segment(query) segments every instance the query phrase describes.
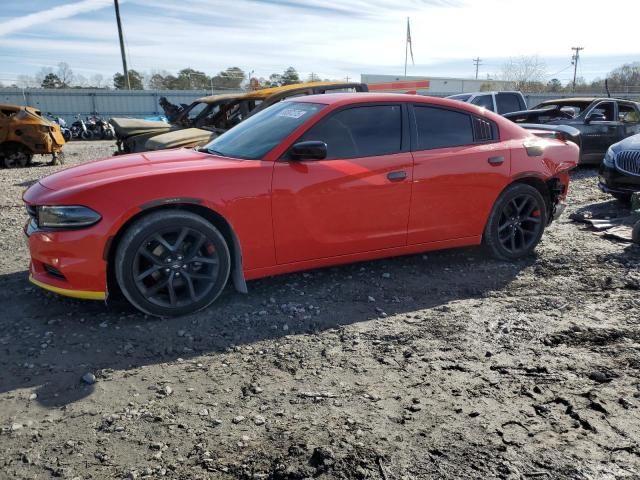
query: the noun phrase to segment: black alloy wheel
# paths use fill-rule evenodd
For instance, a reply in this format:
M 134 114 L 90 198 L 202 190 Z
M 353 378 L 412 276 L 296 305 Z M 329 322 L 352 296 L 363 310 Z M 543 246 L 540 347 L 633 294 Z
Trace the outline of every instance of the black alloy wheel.
M 484 234 L 483 242 L 494 256 L 501 259 L 512 260 L 526 256 L 532 253 L 540 240 L 547 222 L 547 211 L 544 199 L 537 189 L 527 184 L 513 184 L 504 191 L 495 203 Z
M 136 307 L 146 313 L 158 316 L 170 316 L 187 314 L 204 308 L 213 302 L 222 291 L 228 280 L 230 267 L 230 253 L 224 237 L 214 226 L 198 215 L 184 211 L 173 210 L 156 212 L 144 217 L 129 228 L 118 246 L 115 264 L 116 277 L 125 297 Z

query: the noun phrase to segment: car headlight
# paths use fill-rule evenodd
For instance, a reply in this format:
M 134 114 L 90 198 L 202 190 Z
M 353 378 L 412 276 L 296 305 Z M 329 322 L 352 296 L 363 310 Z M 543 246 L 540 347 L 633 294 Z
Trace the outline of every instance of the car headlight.
M 99 214 L 89 208 L 82 206 L 38 206 L 36 209 L 36 220 L 38 227 L 45 228 L 81 228 L 90 226 L 98 222 L 102 218 Z
M 610 147 L 607 151 L 605 156 L 603 160 L 603 165 L 610 168 L 614 168 L 615 166 L 615 161 L 616 155 Z

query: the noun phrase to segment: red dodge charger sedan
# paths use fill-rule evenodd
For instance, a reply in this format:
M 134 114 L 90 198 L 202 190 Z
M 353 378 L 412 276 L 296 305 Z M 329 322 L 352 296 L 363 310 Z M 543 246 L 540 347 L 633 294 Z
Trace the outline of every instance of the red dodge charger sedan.
M 411 95 L 359 93 L 298 97 L 273 105 L 197 150 L 172 150 L 115 157 L 70 168 L 44 178 L 25 192 L 24 200 L 31 219 L 26 228 L 31 256 L 30 281 L 47 290 L 78 298 L 107 299 L 108 290 L 120 289 L 133 306 L 151 315 L 164 316 L 185 314 L 207 307 L 218 297 L 230 278 L 239 291 L 246 292 L 246 280 L 305 269 L 439 249 L 484 244 L 489 252 L 501 259 L 513 260 L 532 253 L 549 222 L 561 212 L 568 185 L 568 171 L 578 163 L 579 148 L 559 135 L 527 131 L 496 114 L 474 106 L 450 100 Z

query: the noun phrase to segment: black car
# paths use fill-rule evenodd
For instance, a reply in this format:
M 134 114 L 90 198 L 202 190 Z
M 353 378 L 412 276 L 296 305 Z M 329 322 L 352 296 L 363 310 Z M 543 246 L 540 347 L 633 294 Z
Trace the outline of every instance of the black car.
M 600 168 L 599 179 L 598 185 L 603 192 L 609 193 L 618 199 L 624 202 L 629 202 L 631 197 L 632 193 L 640 191 L 640 134 L 627 138 L 611 146 L 607 151 Z
M 516 123 L 535 124 L 568 125 L 581 131 L 581 163 L 599 164 L 603 158 L 609 146 L 627 137 L 640 132 L 640 104 L 626 100 L 610 98 L 572 98 L 546 101 L 529 110 L 504 114 L 504 117 L 508 118 Z

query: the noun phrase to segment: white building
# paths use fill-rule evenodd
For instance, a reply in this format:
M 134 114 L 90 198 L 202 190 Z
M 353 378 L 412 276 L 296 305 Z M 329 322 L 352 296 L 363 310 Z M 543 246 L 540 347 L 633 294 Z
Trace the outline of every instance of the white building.
M 361 74 L 361 82 L 368 84 L 371 90 L 396 91 L 402 91 L 413 90 L 420 94 L 427 95 L 444 96 L 467 92 L 473 92 L 483 90 L 510 90 L 509 82 L 499 80 L 475 79 L 467 79 L 444 77 L 414 76 L 366 74 Z M 377 89 L 376 84 L 381 84 Z M 372 84 L 375 88 L 371 88 Z

